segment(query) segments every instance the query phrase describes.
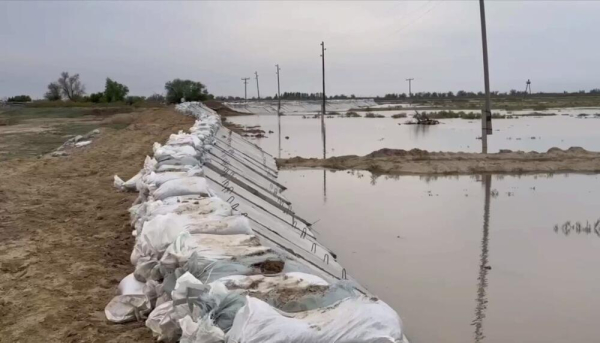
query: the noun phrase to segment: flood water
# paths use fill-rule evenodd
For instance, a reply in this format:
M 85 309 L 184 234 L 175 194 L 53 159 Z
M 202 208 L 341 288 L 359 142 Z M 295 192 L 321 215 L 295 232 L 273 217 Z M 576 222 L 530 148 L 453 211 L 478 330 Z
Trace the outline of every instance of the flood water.
M 442 120 L 442 124 L 433 126 L 405 125 L 406 118 L 394 119 L 389 116 L 402 111 L 380 111 L 386 118 L 326 118 L 327 144 L 327 156 L 354 155 L 364 155 L 382 148 L 409 149 L 417 148 L 432 151 L 450 151 L 481 152 L 481 140 L 476 139 L 481 135 L 481 120 L 449 119 Z M 575 117 L 578 113 L 599 114 L 600 109 L 562 109 L 559 115 L 548 117 L 524 117 L 517 119 L 498 119 L 493 121 L 493 135 L 489 136 L 489 152 L 496 152 L 503 149 L 544 152 L 553 147 L 564 149 L 574 146 L 579 146 L 592 151 L 600 151 L 600 118 L 592 117 L 585 119 Z M 266 133 L 267 138 L 252 139 L 270 154 L 284 158 L 297 156 L 308 157 L 322 157 L 321 124 L 319 119 L 305 119 L 300 116 L 253 115 L 227 118 L 232 122 L 247 126 L 259 125 Z
M 323 243 L 338 254 L 338 259 L 354 278 L 397 310 L 403 319 L 411 343 L 518 342 L 599 342 L 600 338 L 596 325 L 600 312 L 600 273 L 596 270 L 600 256 L 600 216 L 600 183 L 597 175 L 565 175 L 422 177 L 414 176 L 374 177 L 368 172 L 300 170 L 279 172 L 279 180 L 288 187 L 286 194 L 294 205 L 294 210 L 313 221 Z

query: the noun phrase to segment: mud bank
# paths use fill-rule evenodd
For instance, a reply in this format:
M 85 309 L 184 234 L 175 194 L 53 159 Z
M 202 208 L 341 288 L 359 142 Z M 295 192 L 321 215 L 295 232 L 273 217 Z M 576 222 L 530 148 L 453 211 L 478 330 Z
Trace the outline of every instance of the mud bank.
M 589 173 L 595 173 L 600 172 L 600 152 L 591 152 L 579 147 L 572 147 L 566 150 L 551 148 L 545 153 L 502 150 L 498 153 L 488 154 L 472 153 L 432 152 L 416 149 L 409 150 L 393 149 L 381 149 L 364 156 L 349 155 L 322 159 L 296 157 L 288 159 L 277 159 L 277 166 L 282 169 L 305 168 L 326 168 L 340 170 L 352 169 L 359 170 L 365 170 L 378 174 L 467 174 L 490 173 L 509 173 L 513 174 L 528 173 L 568 172 Z

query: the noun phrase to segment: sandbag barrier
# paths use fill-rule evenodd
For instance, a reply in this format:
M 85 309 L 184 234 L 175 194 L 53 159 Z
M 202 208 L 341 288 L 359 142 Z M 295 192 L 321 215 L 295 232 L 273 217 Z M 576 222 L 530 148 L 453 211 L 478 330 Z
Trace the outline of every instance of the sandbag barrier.
M 120 282 L 117 294 L 104 309 L 108 320 L 116 323 L 143 320 L 159 341 L 199 343 L 304 342 L 407 342 L 402 330 L 402 323 L 396 312 L 346 275 L 346 271 L 336 260 L 336 255 L 318 242 L 315 231 L 308 221 L 294 212 L 291 202 L 282 194 L 286 187 L 277 182 L 277 169 L 273 157 L 239 135 L 222 126 L 219 115 L 200 103 L 182 103 L 176 109 L 197 119 L 188 133 L 181 132 L 171 135 L 164 146 L 156 142 L 153 147 L 154 157 L 146 157 L 143 169 L 127 182 L 115 175 L 115 185 L 119 190 L 140 192 L 138 198 L 130 209 L 131 223 L 136 241 L 130 258 L 135 270 Z

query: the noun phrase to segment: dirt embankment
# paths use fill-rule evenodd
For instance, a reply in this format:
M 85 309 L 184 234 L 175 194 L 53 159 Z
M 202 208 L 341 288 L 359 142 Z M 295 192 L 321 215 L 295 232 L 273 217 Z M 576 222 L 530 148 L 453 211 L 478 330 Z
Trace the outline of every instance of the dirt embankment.
M 117 192 L 112 186 L 112 177 L 116 173 L 128 178 L 139 171 L 145 155 L 151 153 L 152 142 L 164 142 L 170 133 L 193 126 L 193 118 L 180 115 L 169 109 L 161 109 L 128 114 L 131 123 L 124 129 L 105 128 L 90 146 L 79 149 L 68 157 L 15 159 L 0 163 L 2 178 L 0 185 L 0 324 L 0 342 L 154 342 L 143 322 L 123 325 L 110 324 L 105 318 L 103 308 L 114 295 L 119 281 L 132 270 L 129 259 L 133 244 L 127 210 L 135 198 L 135 194 Z M 114 119 L 124 120 L 123 115 Z
M 490 173 L 525 173 L 570 172 L 591 173 L 600 172 L 600 153 L 587 151 L 581 148 L 574 147 L 567 150 L 552 148 L 545 153 L 505 151 L 493 154 L 437 152 L 429 152 L 417 149 L 410 150 L 382 149 L 363 156 L 351 155 L 321 159 L 296 157 L 288 159 L 277 159 L 278 167 L 285 169 L 300 168 L 327 168 L 341 170 L 350 169 L 365 170 L 378 174 L 467 174 Z

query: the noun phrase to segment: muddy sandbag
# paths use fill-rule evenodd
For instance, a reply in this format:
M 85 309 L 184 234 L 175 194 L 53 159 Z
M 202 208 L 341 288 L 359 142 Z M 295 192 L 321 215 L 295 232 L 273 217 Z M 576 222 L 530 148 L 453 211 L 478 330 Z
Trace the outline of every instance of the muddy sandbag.
M 376 298 L 364 296 L 352 298 L 347 298 L 327 307 L 305 312 L 293 313 L 280 312 L 261 300 L 248 296 L 246 305 L 240 309 L 236 316 L 232 327 L 226 336 L 226 341 L 230 342 L 251 343 L 286 343 L 290 342 L 299 343 L 390 343 L 401 342 L 403 337 L 401 320 L 393 309 L 383 302 Z
M 116 296 L 109 302 L 105 308 L 105 314 L 108 320 L 115 323 L 124 323 L 137 320 L 142 320 L 151 310 L 150 302 L 143 293 L 142 295 L 120 295 Z
M 160 215 L 144 223 L 141 233 L 137 237 L 131 256 L 131 263 L 136 266 L 135 275 L 137 279 L 142 281 L 149 279 L 161 278 L 162 273 L 159 273 L 157 269 L 159 260 L 168 246 L 172 244 L 180 234 L 187 232 L 194 234 L 199 234 L 204 233 L 222 235 L 234 235 L 241 234 L 246 235 L 253 234 L 247 217 L 239 215 L 215 219 L 193 214 L 181 215 L 172 214 Z
M 255 256 L 260 256 L 266 259 L 270 258 L 274 259 L 278 257 L 271 248 L 262 246 L 257 236 L 244 234 L 233 235 L 191 234 L 185 231 L 167 248 L 160 261 L 161 266 L 167 271 L 172 272 L 174 269 L 182 266 L 187 262 L 191 255 L 195 253 L 208 260 L 216 261 L 223 260 L 240 260 L 246 257 Z
M 202 177 L 187 177 L 183 178 L 170 180 L 164 183 L 154 191 L 149 194 L 155 199 L 159 200 L 170 197 L 189 195 L 200 195 L 206 197 L 213 196 L 213 193 L 208 186 L 207 180 Z
M 272 276 L 258 275 L 236 275 L 222 278 L 217 281 L 222 283 L 226 286 L 228 290 L 241 290 L 246 295 L 257 298 L 280 310 L 287 312 L 299 312 L 311 310 L 328 306 L 343 299 L 351 297 L 356 297 L 358 293 L 353 286 L 351 282 L 345 281 L 339 281 L 331 285 L 319 277 L 309 274 L 295 272 Z
M 188 196 L 173 197 L 155 201 L 148 201 L 134 208 L 130 209 L 132 224 L 140 234 L 144 223 L 160 215 L 165 215 L 171 213 L 179 215 L 186 214 L 191 214 L 208 219 L 218 219 L 234 215 L 230 204 L 217 197 L 206 197 L 195 195 L 186 195 Z

